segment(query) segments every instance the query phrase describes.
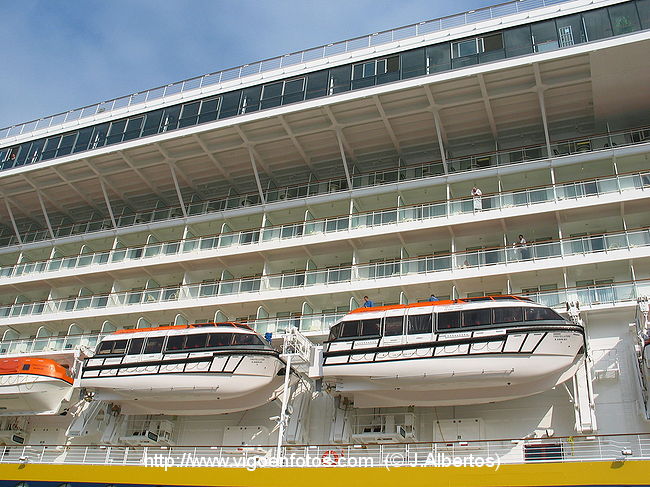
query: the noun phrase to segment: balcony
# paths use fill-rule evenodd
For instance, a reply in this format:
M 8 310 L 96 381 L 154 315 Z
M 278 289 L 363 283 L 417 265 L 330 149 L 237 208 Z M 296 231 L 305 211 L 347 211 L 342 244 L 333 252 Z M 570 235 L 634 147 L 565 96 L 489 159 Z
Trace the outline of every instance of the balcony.
M 244 248 L 280 241 L 285 245 L 290 241 L 314 235 L 333 234 L 345 231 L 416 221 L 427 222 L 456 215 L 475 213 L 472 197 L 433 203 L 399 207 L 378 211 L 353 214 L 289 224 L 166 242 L 154 243 L 138 247 L 123 248 L 58 258 L 37 262 L 28 262 L 0 268 L 0 285 L 16 279 L 31 276 L 40 279 L 47 273 L 54 277 L 72 272 L 77 273 L 99 272 L 103 270 L 114 269 L 117 264 L 127 262 L 144 266 L 160 257 L 212 255 L 217 250 Z M 483 215 L 488 218 L 489 212 L 508 208 L 527 207 L 543 203 L 564 201 L 637 190 L 646 191 L 650 186 L 650 172 L 644 172 L 558 184 L 515 191 L 484 195 L 482 199 Z
M 499 247 L 375 263 L 325 268 L 289 273 L 264 275 L 256 277 L 223 280 L 215 282 L 187 284 L 157 289 L 138 289 L 104 295 L 94 295 L 0 306 L 0 324 L 27 322 L 35 319 L 48 320 L 138 312 L 175 309 L 257 299 L 272 299 L 326 292 L 350 292 L 361 289 L 380 286 L 411 285 L 432 280 L 459 279 L 466 273 L 467 277 L 476 277 L 476 269 L 482 272 L 481 276 L 561 266 L 579 265 L 595 261 L 597 255 L 602 255 L 601 260 L 627 259 L 647 256 L 650 245 L 650 228 L 535 243 L 522 247 Z
M 442 161 L 433 161 L 427 163 L 353 175 L 351 176 L 352 188 L 343 177 L 266 190 L 263 199 L 266 204 L 368 188 L 394 183 L 420 180 L 445 174 Z M 259 193 L 252 193 L 187 204 L 186 210 L 189 219 L 185 218 L 181 206 L 151 209 L 124 215 L 116 215 L 116 229 L 123 229 L 166 222 L 170 225 L 183 225 L 186 221 L 216 212 L 225 212 L 241 208 L 258 207 L 261 211 L 263 203 Z M 648 129 L 644 127 L 624 131 L 561 141 L 551 144 L 552 158 L 556 158 L 598 151 L 614 150 L 632 145 L 648 143 Z M 546 144 L 447 159 L 447 167 L 450 174 L 549 159 Z M 52 230 L 55 240 L 78 235 L 90 235 L 113 230 L 113 223 L 109 218 L 99 220 L 54 226 Z M 22 244 L 51 240 L 49 229 L 19 231 Z M 0 247 L 8 247 L 21 244 L 8 227 L 0 235 Z

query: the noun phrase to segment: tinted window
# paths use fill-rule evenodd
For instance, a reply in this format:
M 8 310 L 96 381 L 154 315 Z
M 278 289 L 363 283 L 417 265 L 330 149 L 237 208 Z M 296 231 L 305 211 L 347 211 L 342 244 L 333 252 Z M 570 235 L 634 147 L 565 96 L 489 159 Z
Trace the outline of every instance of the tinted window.
M 330 341 L 335 340 L 340 336 L 340 332 L 342 327 L 341 323 L 338 324 L 333 326 L 330 330 L 329 339 Z
M 342 338 L 359 336 L 359 331 L 360 321 L 350 321 L 342 323 L 342 330 L 340 335 Z
M 129 355 L 140 354 L 142 350 L 142 347 L 144 343 L 144 338 L 135 338 L 130 341 L 130 343 L 128 348 L 127 355 Z
M 362 335 L 367 336 L 380 335 L 380 319 L 372 319 L 370 320 L 364 320 L 360 323 L 362 323 Z
M 557 320 L 564 321 L 564 319 L 557 313 L 551 309 L 547 308 L 525 308 L 525 318 L 527 321 L 548 320 Z
M 234 334 L 234 345 L 264 345 L 260 338 L 256 335 L 252 334 Z
M 430 46 L 426 48 L 426 61 L 428 73 L 432 73 L 451 69 L 451 60 L 450 47 L 449 43 L 445 43 L 438 45 Z
M 507 56 L 510 57 L 518 56 L 532 52 L 532 44 L 531 40 L 530 25 L 505 30 L 504 33 L 504 42 Z
M 636 9 L 634 4 L 629 2 L 623 4 L 615 5 L 608 7 L 613 31 L 614 35 L 620 35 L 636 31 L 640 29 L 639 21 Z
M 636 5 L 637 3 L 637 9 L 640 16 L 641 24 L 643 29 L 647 29 L 650 28 L 650 0 L 637 0 Z
M 408 316 L 408 334 L 432 333 L 432 317 L 430 313 L 427 314 L 411 315 Z
M 147 341 L 144 350 L 144 354 L 160 353 L 162 349 L 163 342 L 165 337 L 151 337 L 147 339 Z
M 321 72 L 312 73 L 308 75 L 307 79 L 306 98 L 309 99 L 324 96 L 327 94 L 328 72 L 326 71 L 319 71 Z
M 461 315 L 460 311 L 454 311 L 450 312 L 438 313 L 437 326 L 437 330 L 445 330 L 457 328 L 461 327 Z
M 479 309 L 477 310 L 466 310 L 462 312 L 463 323 L 463 327 L 471 327 L 482 326 L 491 324 L 491 309 Z
M 208 336 L 207 334 L 197 334 L 195 335 L 188 335 L 186 340 L 185 347 L 186 349 L 205 348 Z
M 519 322 L 523 321 L 523 308 L 515 307 L 509 307 L 507 308 L 497 308 L 493 309 L 493 323 L 497 324 L 500 323 L 508 323 Z
M 208 347 L 222 347 L 231 345 L 232 341 L 233 333 L 214 333 L 209 335 L 208 340 Z
M 183 349 L 184 342 L 186 337 L 183 335 L 178 335 L 176 336 L 169 336 L 166 347 L 166 351 L 175 351 Z
M 99 348 L 97 352 L 97 354 L 101 355 L 102 354 L 110 354 L 112 350 L 114 341 L 104 341 L 100 343 Z
M 583 13 L 583 19 L 586 29 L 588 41 L 592 41 L 612 36 L 612 30 L 608 14 L 606 9 L 600 9 Z
M 403 334 L 403 316 L 395 316 L 393 317 L 386 317 L 384 325 L 384 336 L 394 336 Z

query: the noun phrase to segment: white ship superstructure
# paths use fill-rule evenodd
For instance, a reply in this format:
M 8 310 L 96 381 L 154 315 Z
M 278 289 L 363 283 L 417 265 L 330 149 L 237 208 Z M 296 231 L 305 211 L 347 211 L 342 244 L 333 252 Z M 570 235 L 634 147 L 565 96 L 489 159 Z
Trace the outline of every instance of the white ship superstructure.
M 366 36 L 206 75 L 0 130 L 0 446 L 0 476 L 13 482 L 44 479 L 14 466 L 31 462 L 53 467 L 73 464 L 142 465 L 144 448 L 164 448 L 168 455 L 198 450 L 209 456 L 319 454 L 337 463 L 365 452 L 385 462 L 386 451 L 408 456 L 414 451 L 499 452 L 505 463 L 650 459 L 650 390 L 648 301 L 650 277 L 650 0 L 521 0 Z M 41 385 L 47 393 L 36 400 L 17 399 L 9 380 Z M 595 467 L 572 484 L 616 482 Z M 175 485 L 215 485 L 197 477 L 177 478 Z M 20 367 L 33 363 L 45 371 L 39 380 Z M 97 474 L 95 482 L 133 482 Z M 3 406 L 3 389 L 20 405 Z M 138 477 L 138 484 L 166 483 Z M 540 476 L 533 485 L 552 485 Z

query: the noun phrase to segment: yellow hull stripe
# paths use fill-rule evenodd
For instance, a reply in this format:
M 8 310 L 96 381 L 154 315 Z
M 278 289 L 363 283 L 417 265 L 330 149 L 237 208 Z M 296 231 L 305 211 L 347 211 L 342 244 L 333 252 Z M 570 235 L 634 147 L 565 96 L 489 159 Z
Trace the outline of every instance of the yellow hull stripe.
M 167 485 L 229 487 L 330 487 L 334 485 L 371 485 L 375 487 L 394 487 L 398 485 L 405 487 L 475 487 L 513 486 L 522 487 L 581 485 L 650 485 L 650 461 L 604 461 L 598 462 L 529 464 L 521 465 L 504 465 L 497 469 L 485 467 L 409 467 L 392 468 L 374 467 L 259 468 L 251 472 L 243 468 L 171 467 L 166 471 L 161 467 L 123 466 L 21 464 L 0 464 L 0 479 L 22 481 L 88 482 L 93 483 L 116 484 Z

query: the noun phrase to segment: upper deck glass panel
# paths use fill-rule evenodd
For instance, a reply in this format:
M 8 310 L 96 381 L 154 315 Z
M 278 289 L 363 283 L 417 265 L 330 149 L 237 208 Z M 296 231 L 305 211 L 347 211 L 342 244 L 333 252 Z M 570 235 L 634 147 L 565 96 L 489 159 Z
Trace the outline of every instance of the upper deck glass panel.
M 392 29 L 263 60 L 211 73 L 90 105 L 0 129 L 0 144 L 11 143 L 15 137 L 43 130 L 69 122 L 85 120 L 95 116 L 139 105 L 146 106 L 153 102 L 157 105 L 169 98 L 184 93 L 202 91 L 213 86 L 260 74 L 370 47 L 376 47 L 397 41 L 497 18 L 571 1 L 572 0 L 515 0 L 509 2 Z

